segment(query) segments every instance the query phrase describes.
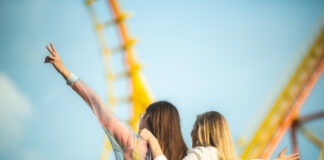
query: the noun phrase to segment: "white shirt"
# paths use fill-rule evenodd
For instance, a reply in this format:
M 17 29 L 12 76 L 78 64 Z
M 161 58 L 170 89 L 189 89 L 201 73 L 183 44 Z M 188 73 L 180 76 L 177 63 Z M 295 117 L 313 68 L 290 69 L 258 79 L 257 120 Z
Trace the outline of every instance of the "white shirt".
M 210 146 L 206 147 L 199 146 L 197 147 L 196 147 L 192 150 L 188 152 L 186 157 L 183 158 L 183 160 L 218 160 L 217 151 L 218 150 L 214 147 Z M 167 160 L 167 158 L 163 155 L 155 157 L 154 156 L 154 160 Z

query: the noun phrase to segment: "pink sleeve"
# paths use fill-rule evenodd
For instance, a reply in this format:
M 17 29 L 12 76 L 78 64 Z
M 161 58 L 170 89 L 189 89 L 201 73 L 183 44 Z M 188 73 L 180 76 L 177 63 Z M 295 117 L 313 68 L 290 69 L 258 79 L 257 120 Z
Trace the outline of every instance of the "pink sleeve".
M 90 107 L 98 119 L 102 127 L 106 129 L 116 140 L 121 146 L 124 150 L 131 149 L 129 148 L 134 148 L 137 144 L 136 145 L 137 139 L 136 134 L 127 126 L 116 117 L 108 108 L 97 94 L 88 86 L 80 80 L 78 80 L 74 82 L 72 87 L 74 91 L 76 91 L 86 102 Z

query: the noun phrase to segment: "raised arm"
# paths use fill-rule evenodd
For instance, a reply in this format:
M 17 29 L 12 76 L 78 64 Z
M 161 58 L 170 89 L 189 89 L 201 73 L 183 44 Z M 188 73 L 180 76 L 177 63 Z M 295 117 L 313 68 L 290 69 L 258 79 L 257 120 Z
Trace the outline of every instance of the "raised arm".
M 142 129 L 139 133 L 141 138 L 149 144 L 152 154 L 154 159 L 152 160 L 166 160 L 168 159 L 164 156 L 161 148 L 158 141 L 154 135 L 148 130 L 144 128 L 145 129 Z
M 46 47 L 51 54 L 52 55 L 48 55 L 45 59 L 45 62 L 43 63 L 49 63 L 53 64 L 54 68 L 62 75 L 64 79 L 68 79 L 67 78 L 70 74 L 71 73 L 64 65 L 62 61 L 53 44 L 51 43 L 50 42 L 51 47 L 50 48 L 47 44 Z
M 62 61 L 54 47 L 51 42 L 51 48 L 48 46 L 46 46 L 49 51 L 52 55 L 47 56 L 44 63 L 51 63 L 60 74 L 66 79 L 68 84 L 83 98 L 90 107 L 98 119 L 102 127 L 112 135 L 115 140 L 120 144 L 125 153 L 127 150 L 131 150 L 138 146 L 138 139 L 133 131 L 116 117 L 109 109 L 104 103 L 98 95 L 91 88 L 81 81 L 65 67 Z

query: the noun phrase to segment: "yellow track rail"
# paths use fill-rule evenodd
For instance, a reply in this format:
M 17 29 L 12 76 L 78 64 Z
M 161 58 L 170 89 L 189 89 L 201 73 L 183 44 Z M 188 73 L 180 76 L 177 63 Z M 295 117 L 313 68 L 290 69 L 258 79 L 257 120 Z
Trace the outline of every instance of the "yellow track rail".
M 125 21 L 130 15 L 122 12 L 118 4 L 117 0 L 108 0 L 108 4 L 111 9 L 113 15 L 112 20 L 105 22 L 100 22 L 95 10 L 93 3 L 95 3 L 95 0 L 87 0 L 86 3 L 89 13 L 91 19 L 95 29 L 100 49 L 102 54 L 104 65 L 107 83 L 108 97 L 108 106 L 112 109 L 116 107 L 120 104 L 126 102 L 130 102 L 131 112 L 130 117 L 128 122 L 134 131 L 137 131 L 138 127 L 140 113 L 143 113 L 148 105 L 152 103 L 153 99 L 140 72 L 141 67 L 135 56 L 135 53 L 133 47 L 136 42 L 135 39 L 130 37 L 126 26 Z M 113 47 L 109 47 L 107 39 L 105 35 L 105 27 L 116 27 L 119 32 L 120 41 L 120 46 Z M 118 89 L 115 89 L 115 81 L 120 79 L 124 79 L 126 78 L 129 82 L 130 92 L 128 96 L 120 98 L 116 98 L 115 94 Z M 115 73 L 113 69 L 111 55 L 121 51 L 124 55 L 124 63 L 126 71 L 122 73 Z M 106 136 L 104 142 L 103 150 L 100 157 L 101 160 L 107 160 L 111 149 L 111 146 Z
M 323 67 L 324 60 L 324 29 L 322 28 L 320 33 L 306 55 L 297 68 L 286 86 L 280 95 L 275 102 L 266 116 L 262 121 L 261 125 L 258 128 L 253 137 L 245 147 L 241 155 L 241 159 L 260 158 L 268 158 L 272 153 L 284 134 L 291 124 L 293 119 L 297 114 L 300 108 L 311 90 L 320 76 L 322 72 L 319 67 Z

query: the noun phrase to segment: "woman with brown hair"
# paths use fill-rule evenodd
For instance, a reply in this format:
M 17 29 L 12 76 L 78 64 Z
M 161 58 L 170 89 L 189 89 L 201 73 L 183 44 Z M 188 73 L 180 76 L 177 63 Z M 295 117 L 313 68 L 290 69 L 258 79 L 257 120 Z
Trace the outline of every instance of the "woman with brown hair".
M 175 106 L 168 102 L 164 101 L 160 101 L 152 104 L 147 107 L 146 112 L 143 118 L 144 118 L 146 122 L 146 126 L 141 128 L 147 128 L 156 138 L 158 142 L 163 142 L 162 144 L 160 143 L 161 148 L 163 152 L 168 159 L 176 160 L 180 160 L 186 156 L 188 149 L 184 141 L 183 137 L 181 133 L 180 121 L 179 114 Z
M 189 151 L 186 157 L 183 158 L 183 160 L 236 160 L 237 158 L 235 152 L 234 146 L 227 121 L 219 112 L 211 111 L 198 115 L 191 133 L 193 150 Z M 165 160 L 169 158 L 163 156 L 164 150 L 160 149 L 159 143 L 151 132 L 143 128 L 140 132 L 142 139 L 148 142 L 151 148 L 153 154 L 154 160 Z M 279 155 L 277 158 L 279 160 L 294 160 L 299 159 L 299 153 L 294 154 L 286 156 L 284 154 L 287 149 L 286 147 Z
M 97 94 L 88 86 L 66 68 L 52 43 L 51 42 L 51 47 L 47 46 L 46 47 L 51 54 L 46 57 L 45 63 L 51 63 L 55 68 L 66 80 L 68 85 L 83 98 L 90 107 L 98 119 L 111 143 L 117 160 L 124 160 L 122 159 L 131 160 L 147 160 L 152 159 L 151 153 L 146 142 L 144 141 L 125 124 L 118 119 L 108 108 Z M 171 103 L 163 101 L 152 103 L 147 109 L 145 114 L 140 121 L 139 129 L 148 128 L 157 138 L 162 147 L 162 150 L 167 158 L 174 160 L 180 160 L 185 156 L 188 149 L 183 139 L 181 132 L 179 115 L 177 109 Z

